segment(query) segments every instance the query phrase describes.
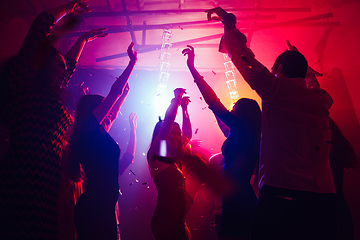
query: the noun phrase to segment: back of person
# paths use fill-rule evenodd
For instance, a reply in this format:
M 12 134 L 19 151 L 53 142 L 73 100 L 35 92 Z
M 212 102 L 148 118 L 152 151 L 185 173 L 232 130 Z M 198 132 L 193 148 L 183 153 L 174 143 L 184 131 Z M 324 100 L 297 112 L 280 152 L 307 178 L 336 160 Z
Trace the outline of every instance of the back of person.
M 276 77 L 276 86 L 270 97 L 263 100 L 262 144 L 260 162 L 260 185 L 267 184 L 275 187 L 323 193 L 334 193 L 334 188 L 330 166 L 328 160 L 330 150 L 331 136 L 328 126 L 328 110 L 331 106 L 332 100 L 328 93 L 321 89 L 307 89 L 304 78 L 289 78 L 281 74 Z

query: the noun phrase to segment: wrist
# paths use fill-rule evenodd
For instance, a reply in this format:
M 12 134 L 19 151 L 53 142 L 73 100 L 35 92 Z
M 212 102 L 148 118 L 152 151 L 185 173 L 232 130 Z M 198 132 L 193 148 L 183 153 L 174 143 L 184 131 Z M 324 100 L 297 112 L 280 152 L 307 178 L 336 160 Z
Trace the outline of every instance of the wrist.
M 175 97 L 171 100 L 171 104 L 176 104 L 178 107 L 181 103 L 181 99 L 179 97 Z

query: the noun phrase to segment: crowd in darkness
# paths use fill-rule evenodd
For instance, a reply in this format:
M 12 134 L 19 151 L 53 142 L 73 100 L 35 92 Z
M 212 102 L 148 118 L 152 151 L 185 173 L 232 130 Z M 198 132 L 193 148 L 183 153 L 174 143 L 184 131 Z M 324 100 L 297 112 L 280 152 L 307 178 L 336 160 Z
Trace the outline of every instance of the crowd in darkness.
M 219 51 L 229 55 L 233 63 L 249 86 L 262 98 L 262 111 L 254 99 L 240 98 L 229 111 L 195 66 L 195 50 L 190 44 L 183 49 L 184 60 L 203 98 L 215 116 L 220 129 L 226 138 L 221 148 L 220 161 L 214 158 L 206 159 L 194 152 L 191 147 L 192 129 L 188 107 L 191 101 L 182 87 L 176 88 L 163 120 L 160 118 L 154 129 L 147 155 L 149 170 L 158 194 L 156 207 L 151 222 L 152 233 L 157 240 L 191 240 L 191 233 L 185 221 L 190 199 L 185 186 L 186 172 L 194 174 L 217 195 L 221 197 L 221 210 L 216 218 L 219 240 L 306 239 L 353 239 L 353 226 L 350 213 L 342 190 L 343 170 L 356 167 L 357 162 L 353 149 L 329 114 L 333 99 L 318 83 L 319 74 L 308 65 L 307 59 L 287 40 L 288 49 L 278 56 L 270 70 L 257 60 L 253 52 L 247 46 L 246 36 L 236 28 L 236 16 L 218 7 L 205 11 L 209 21 L 222 21 L 224 28 L 224 34 L 220 41 Z M 137 52 L 133 48 L 135 43 L 129 43 L 127 51 L 129 63 L 120 76 L 115 79 L 107 96 L 92 95 L 83 90 L 73 115 L 62 103 L 62 94 L 74 72 L 81 53 L 87 42 L 106 37 L 106 29 L 94 29 L 83 33 L 64 56 L 53 46 L 60 33 L 68 32 L 71 26 L 67 25 L 55 32 L 51 29 L 61 18 L 91 11 L 84 0 L 72 0 L 66 4 L 40 13 L 33 22 L 18 53 L 4 64 L 1 74 L 2 89 L 1 128 L 8 133 L 9 143 L 2 148 L 0 163 L 0 239 L 76 239 L 80 240 L 99 239 L 115 240 L 120 238 L 117 219 L 119 187 L 118 178 L 133 161 L 135 156 L 137 119 L 135 112 L 129 116 L 130 134 L 126 151 L 121 157 L 121 149 L 109 133 L 130 90 L 128 81 L 137 62 Z M 254 174 L 259 188 L 257 192 L 249 182 Z M 179 107 L 182 113 L 182 124 L 175 122 Z

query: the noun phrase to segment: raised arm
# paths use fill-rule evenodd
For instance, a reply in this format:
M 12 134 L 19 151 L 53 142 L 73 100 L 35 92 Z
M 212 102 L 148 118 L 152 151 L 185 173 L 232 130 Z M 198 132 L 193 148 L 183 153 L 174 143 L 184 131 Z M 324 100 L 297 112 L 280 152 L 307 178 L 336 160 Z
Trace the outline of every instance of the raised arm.
M 130 136 L 129 141 L 126 152 L 134 157 L 135 156 L 136 142 L 136 138 L 137 120 L 137 116 L 135 112 L 132 112 L 129 117 L 130 129 Z
M 187 44 L 188 48 L 185 48 L 182 52 L 184 56 L 188 55 L 187 64 L 187 65 L 194 79 L 194 81 L 197 85 L 206 103 L 209 104 L 216 99 L 217 99 L 217 95 L 200 74 L 195 67 L 194 64 L 195 55 L 193 46 L 188 45 Z
M 101 125 L 104 119 L 109 113 L 112 108 L 123 92 L 123 90 L 128 81 L 129 78 L 137 61 L 137 52 L 133 50 L 134 43 L 131 43 L 128 48 L 127 50 L 130 60 L 128 65 L 121 75 L 119 76 L 113 84 L 108 95 L 107 96 L 101 104 L 93 110 L 93 114 L 97 119 L 99 123 Z
M 74 12 L 77 7 L 84 7 L 88 9 L 85 5 L 74 0 L 68 3 L 41 13 L 36 17 L 31 26 L 25 38 L 20 50 L 18 54 L 16 63 L 11 72 L 11 79 L 13 80 L 12 84 L 17 85 L 21 85 L 25 82 L 32 80 L 37 80 L 36 77 L 37 72 L 36 71 L 41 63 L 41 57 L 44 53 L 43 45 L 45 41 L 49 35 L 51 30 L 55 23 L 68 13 Z M 72 10 L 68 9 L 72 5 Z
M 220 50 L 223 52 L 227 52 L 230 56 L 232 61 L 241 74 L 245 80 L 261 97 L 265 98 L 270 97 L 275 89 L 276 81 L 268 69 L 255 59 L 255 55 L 247 46 L 247 41 L 246 36 L 237 29 L 236 28 L 236 17 L 232 14 L 227 12 L 220 8 L 216 8 L 205 11 L 208 13 L 208 20 L 212 20 L 211 14 L 216 13 L 222 21 L 224 28 L 224 35 L 222 38 L 220 45 Z
M 56 23 L 57 22 L 61 19 L 68 14 L 72 13 L 76 14 L 84 12 L 84 11 L 88 12 L 92 11 L 88 8 L 88 4 L 83 3 L 88 1 L 86 0 L 73 0 L 68 3 L 48 10 L 46 11 L 51 14 L 55 19 Z
M 110 111 L 111 114 L 110 119 L 113 122 L 117 118 L 121 108 L 130 90 L 129 84 L 127 82 L 122 93 L 120 97 Z
M 216 116 L 221 119 L 221 122 L 227 126 L 219 125 L 220 128 L 226 136 L 226 132 L 223 131 L 227 127 L 233 129 L 238 128 L 238 121 L 235 115 L 228 111 L 225 106 L 221 103 L 213 89 L 212 89 L 196 69 L 194 65 L 194 57 L 195 59 L 194 48 L 188 44 L 188 48 L 184 49 L 182 52 L 184 56 L 188 55 L 187 64 L 189 69 L 194 79 L 194 81 L 197 85 L 205 101 L 209 106 Z
M 107 36 L 108 34 L 104 32 L 105 30 L 106 32 L 107 28 L 100 28 L 98 29 L 93 29 L 89 31 L 82 34 L 77 40 L 71 48 L 67 53 L 66 56 L 70 57 L 75 60 L 78 61 L 79 58 L 84 47 L 86 43 L 96 39 L 99 38 L 103 38 Z
M 122 174 L 131 163 L 133 163 L 134 157 L 135 157 L 136 141 L 136 140 L 137 118 L 136 113 L 132 112 L 129 117 L 130 129 L 130 136 L 126 151 L 124 155 L 120 160 L 118 170 L 119 175 L 123 175 Z
M 228 137 L 230 132 L 230 129 L 216 114 L 215 117 L 217 121 L 219 127 L 223 133 L 225 137 Z
M 158 140 L 166 140 L 171 130 L 177 114 L 178 108 L 180 106 L 182 97 L 186 92 L 186 90 L 182 88 L 176 88 L 174 91 L 174 96 L 176 96 L 172 99 L 170 104 L 165 114 L 165 117 L 163 123 L 160 128 L 159 133 L 156 137 L 155 139 Z
M 188 111 L 188 105 L 190 101 L 189 97 L 184 97 L 181 99 L 182 115 L 183 120 L 182 125 L 182 129 L 183 135 L 188 139 L 186 140 L 190 141 L 192 137 L 192 128 L 190 118 Z

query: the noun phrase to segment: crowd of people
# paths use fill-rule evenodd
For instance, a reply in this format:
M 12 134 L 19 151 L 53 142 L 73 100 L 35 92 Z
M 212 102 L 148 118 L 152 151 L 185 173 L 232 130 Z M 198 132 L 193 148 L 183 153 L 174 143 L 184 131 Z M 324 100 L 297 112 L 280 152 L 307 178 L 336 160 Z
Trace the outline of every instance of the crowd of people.
M 196 85 L 214 115 L 226 139 L 222 145 L 220 159 L 215 168 L 200 156 L 192 152 L 190 145 L 192 129 L 188 107 L 190 100 L 184 88 L 177 88 L 163 119 L 156 124 L 147 154 L 149 170 L 158 194 L 156 207 L 151 222 L 152 232 L 156 240 L 191 240 L 191 234 L 185 221 L 190 202 L 186 190 L 184 169 L 193 173 L 216 194 L 221 196 L 220 204 L 222 208 L 217 219 L 219 240 L 298 239 L 351 239 L 353 230 L 351 216 L 342 191 L 343 169 L 356 167 L 357 162 L 353 149 L 333 120 L 329 118 L 329 110 L 333 100 L 325 90 L 321 89 L 317 79 L 317 72 L 310 68 L 304 56 L 287 41 L 288 49 L 277 57 L 270 71 L 256 59 L 254 54 L 247 46 L 247 38 L 236 27 L 236 16 L 218 7 L 206 11 L 208 20 L 221 20 L 224 26 L 224 33 L 218 50 L 229 55 L 233 63 L 248 84 L 262 98 L 262 111 L 254 99 L 240 98 L 230 111 L 224 106 L 213 90 L 195 67 L 195 49 L 189 45 L 181 52 L 187 57 L 186 63 Z M 1 154 L 0 169 L 0 239 L 107 239 L 112 240 L 119 239 L 117 212 L 119 191 L 118 178 L 134 160 L 136 143 L 136 114 L 132 113 L 129 118 L 131 128 L 129 142 L 125 153 L 120 159 L 121 149 L 108 132 L 116 119 L 130 89 L 128 81 L 137 61 L 137 52 L 133 50 L 134 42 L 127 49 L 129 64 L 115 81 L 106 97 L 84 93 L 78 103 L 73 117 L 61 103 L 61 95 L 74 71 L 82 50 L 87 42 L 107 36 L 106 29 L 94 29 L 81 35 L 66 55 L 62 55 L 53 45 L 56 35 L 52 33 L 52 27 L 64 16 L 90 10 L 83 0 L 73 0 L 66 4 L 43 12 L 34 20 L 18 54 L 7 62 L 0 76 L 4 86 L 3 97 L 5 101 L 1 109 L 1 128 L 7 131 L 10 142 Z M 259 193 L 255 192 L 250 181 L 255 172 Z M 182 110 L 182 126 L 175 122 L 180 105 Z

